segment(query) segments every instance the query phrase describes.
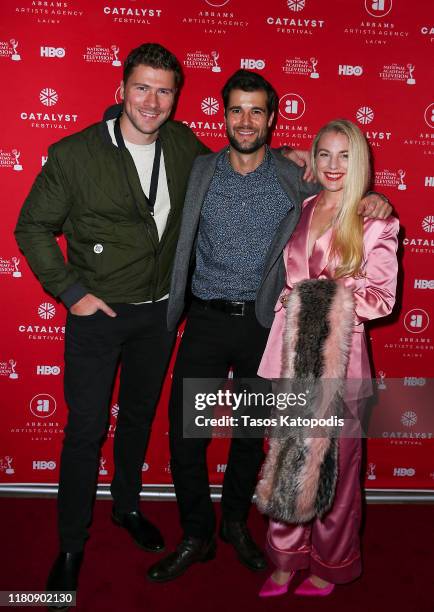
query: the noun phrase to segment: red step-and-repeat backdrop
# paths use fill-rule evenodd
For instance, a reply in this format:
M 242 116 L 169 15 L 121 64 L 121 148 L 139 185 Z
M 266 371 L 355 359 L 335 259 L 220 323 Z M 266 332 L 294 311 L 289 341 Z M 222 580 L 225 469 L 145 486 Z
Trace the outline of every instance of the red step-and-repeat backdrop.
M 0 235 L 0 301 L 2 328 L 0 355 L 0 486 L 24 483 L 56 483 L 59 454 L 67 412 L 62 389 L 65 308 L 42 290 L 15 244 L 13 231 L 21 204 L 46 159 L 48 145 L 100 119 L 105 108 L 118 100 L 123 58 L 135 45 L 156 40 L 172 50 L 184 66 L 186 80 L 176 110 L 176 118 L 190 126 L 205 143 L 216 150 L 226 144 L 220 89 L 228 76 L 241 67 L 258 71 L 275 85 L 281 102 L 272 144 L 308 149 L 318 128 L 331 118 L 346 117 L 356 122 L 368 137 L 374 160 L 374 188 L 390 197 L 402 223 L 400 301 L 394 317 L 370 330 L 376 375 L 380 382 L 378 414 L 385 419 L 376 439 L 369 440 L 366 485 L 373 488 L 434 489 L 433 429 L 419 410 L 419 395 L 427 390 L 434 368 L 433 276 L 434 220 L 432 201 L 434 190 L 434 93 L 433 88 L 434 6 L 431 0 L 268 0 L 151 0 L 4 0 L 0 7 L 0 63 L 2 75 L 0 162 L 2 201 Z M 144 483 L 170 484 L 167 409 L 170 375 L 169 371 L 142 474 Z M 110 409 L 110 424 L 100 463 L 100 483 L 110 482 L 112 471 L 112 444 L 118 408 L 115 391 Z M 209 455 L 210 479 L 219 484 L 225 469 L 227 440 L 214 440 Z M 393 385 L 400 401 L 381 403 L 390 378 L 397 378 Z

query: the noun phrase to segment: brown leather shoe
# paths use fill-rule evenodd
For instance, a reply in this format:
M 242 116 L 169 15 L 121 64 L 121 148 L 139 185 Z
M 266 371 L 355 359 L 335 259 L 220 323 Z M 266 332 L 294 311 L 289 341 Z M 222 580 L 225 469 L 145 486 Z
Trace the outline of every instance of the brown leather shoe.
M 231 544 L 234 548 L 241 563 L 253 571 L 260 571 L 266 569 L 267 563 L 264 555 L 252 538 L 245 521 L 231 521 L 222 519 L 220 530 L 220 538 L 224 541 Z
M 205 540 L 188 536 L 181 541 L 176 550 L 160 561 L 150 567 L 147 573 L 148 579 L 154 582 L 163 582 L 172 580 L 180 576 L 193 564 L 197 562 L 205 562 L 214 559 L 216 552 L 216 542 L 214 536 L 209 540 Z

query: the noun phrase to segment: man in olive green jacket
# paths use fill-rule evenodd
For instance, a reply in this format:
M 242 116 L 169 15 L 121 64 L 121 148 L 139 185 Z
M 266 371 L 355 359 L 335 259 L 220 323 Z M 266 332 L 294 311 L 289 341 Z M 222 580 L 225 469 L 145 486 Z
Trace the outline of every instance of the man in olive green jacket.
M 111 487 L 114 502 L 112 518 L 115 523 L 126 528 L 138 545 L 149 551 L 160 551 L 165 546 L 161 534 L 139 511 L 142 467 L 151 425 L 174 340 L 174 332 L 168 332 L 166 326 L 167 297 L 185 193 L 191 166 L 198 155 L 209 151 L 184 124 L 169 120 L 182 75 L 178 59 L 160 45 L 146 44 L 132 51 L 125 62 L 122 88 L 123 112 L 119 119 L 96 124 L 51 146 L 47 162 L 35 182 L 19 216 L 16 237 L 33 270 L 45 289 L 62 300 L 68 309 L 65 343 L 65 396 L 69 410 L 61 459 L 58 501 L 60 552 L 50 573 L 46 590 L 76 590 L 95 490 L 100 446 L 106 432 L 108 407 L 117 363 L 122 361 L 118 419 L 114 442 L 114 475 Z M 68 257 L 65 261 L 54 236 L 61 231 L 66 237 Z

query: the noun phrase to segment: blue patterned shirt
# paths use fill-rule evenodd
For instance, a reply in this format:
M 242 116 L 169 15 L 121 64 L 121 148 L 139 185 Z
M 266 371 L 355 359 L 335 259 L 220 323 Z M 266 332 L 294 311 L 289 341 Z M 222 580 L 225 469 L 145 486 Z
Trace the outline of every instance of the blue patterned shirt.
M 280 184 L 272 156 L 268 148 L 263 161 L 252 173 L 241 175 L 232 169 L 227 153 L 220 157 L 201 210 L 196 251 L 196 266 L 192 281 L 192 294 L 201 299 L 222 299 L 234 301 L 254 301 L 261 281 L 267 254 L 278 227 L 293 205 Z

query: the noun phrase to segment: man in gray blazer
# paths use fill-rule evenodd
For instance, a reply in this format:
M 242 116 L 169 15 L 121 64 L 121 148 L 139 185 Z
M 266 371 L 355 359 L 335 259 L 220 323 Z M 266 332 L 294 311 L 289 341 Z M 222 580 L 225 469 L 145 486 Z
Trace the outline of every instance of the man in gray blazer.
M 277 97 L 271 85 L 260 75 L 240 69 L 229 79 L 222 91 L 229 147 L 217 153 L 202 156 L 196 159 L 190 177 L 174 264 L 167 315 L 169 329 L 175 329 L 184 310 L 191 272 L 192 304 L 175 366 L 169 411 L 170 427 L 171 466 L 184 536 L 176 550 L 149 569 L 147 578 L 160 583 L 178 577 L 193 563 L 215 557 L 215 517 L 209 491 L 206 451 L 209 439 L 183 437 L 183 378 L 225 378 L 231 366 L 235 378 L 255 378 L 274 314 L 273 309 L 284 284 L 285 273 L 282 252 L 298 221 L 303 200 L 319 191 L 318 185 L 303 181 L 304 170 L 267 146 L 266 142 L 276 111 Z M 252 571 L 266 568 L 265 558 L 251 537 L 246 523 L 259 469 L 263 460 L 263 439 L 233 437 L 231 444 L 222 493 L 221 539 L 233 545 L 240 561 Z M 377 196 L 369 196 L 378 200 L 378 215 L 384 214 L 385 206 Z

